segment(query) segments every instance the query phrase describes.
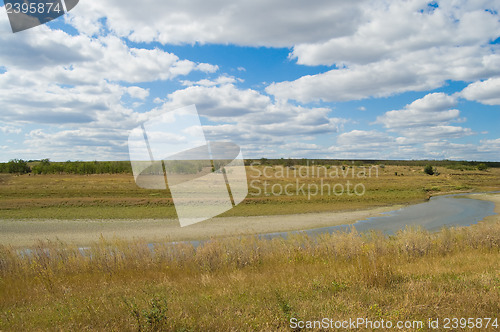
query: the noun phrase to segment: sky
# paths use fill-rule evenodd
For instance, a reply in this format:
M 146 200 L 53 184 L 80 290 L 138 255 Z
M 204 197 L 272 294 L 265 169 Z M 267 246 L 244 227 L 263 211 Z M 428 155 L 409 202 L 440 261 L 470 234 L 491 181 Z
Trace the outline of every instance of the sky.
M 48 158 L 54 161 L 79 160 L 129 160 L 127 140 L 131 130 L 159 114 L 194 104 L 197 108 L 208 140 L 233 142 L 241 146 L 244 158 L 415 159 L 435 159 L 500 161 L 500 2 L 492 0 L 445 0 L 441 1 L 399 0 L 318 0 L 314 1 L 266 0 L 243 1 L 201 0 L 179 1 L 82 0 L 72 11 L 47 24 L 13 34 L 4 7 L 0 8 L 0 162 L 18 158 L 27 160 Z

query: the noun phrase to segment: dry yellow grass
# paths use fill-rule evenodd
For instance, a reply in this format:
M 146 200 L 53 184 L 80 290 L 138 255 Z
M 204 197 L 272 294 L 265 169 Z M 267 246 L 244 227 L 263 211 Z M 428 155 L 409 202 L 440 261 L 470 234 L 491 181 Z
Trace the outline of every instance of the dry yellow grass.
M 56 242 L 40 242 L 29 255 L 21 256 L 15 249 L 0 246 L 0 330 L 86 330 L 253 331 L 288 331 L 291 318 L 314 320 L 326 317 L 338 320 L 361 317 L 370 319 L 425 321 L 429 318 L 462 317 L 500 318 L 500 222 L 484 222 L 467 228 L 451 229 L 432 234 L 424 231 L 409 229 L 389 238 L 377 233 L 361 235 L 354 232 L 320 236 L 315 238 L 299 235 L 286 239 L 260 240 L 254 237 L 232 238 L 213 240 L 197 248 L 184 244 L 158 244 L 152 253 L 144 242 L 107 241 L 103 239 L 92 246 L 83 257 L 76 247 Z

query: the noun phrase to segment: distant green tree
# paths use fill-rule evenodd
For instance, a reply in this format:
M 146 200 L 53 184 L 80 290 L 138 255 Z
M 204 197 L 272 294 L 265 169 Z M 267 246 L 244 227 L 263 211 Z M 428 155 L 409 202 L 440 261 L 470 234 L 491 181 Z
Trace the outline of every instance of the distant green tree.
M 489 168 L 488 167 L 485 163 L 480 163 L 477 167 L 478 170 L 483 171 Z
M 64 164 L 64 171 L 69 174 L 77 174 L 78 170 L 78 163 L 76 162 L 66 161 Z
M 430 175 L 434 175 L 434 173 L 435 173 L 433 168 L 432 165 L 429 164 L 425 166 L 424 171 L 426 174 Z
M 13 173 L 22 174 L 29 173 L 31 170 L 26 161 L 25 161 L 21 159 L 12 159 L 14 160 L 10 160 L 7 164 L 7 170 L 9 173 Z
M 47 174 L 49 171 L 50 164 L 51 164 L 49 159 L 47 158 L 48 159 L 43 159 L 33 166 L 32 165 L 31 171 L 35 174 Z

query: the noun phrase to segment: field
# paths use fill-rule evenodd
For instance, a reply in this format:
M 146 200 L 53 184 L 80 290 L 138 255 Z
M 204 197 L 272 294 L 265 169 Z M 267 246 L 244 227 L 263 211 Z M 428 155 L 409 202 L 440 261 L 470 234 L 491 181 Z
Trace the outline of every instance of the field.
M 149 190 L 138 188 L 131 174 L 71 175 L 12 175 L 0 174 L 0 243 L 21 246 L 29 245 L 40 239 L 59 239 L 72 244 L 86 245 L 97 240 L 102 234 L 107 238 L 162 240 L 192 240 L 231 235 L 243 235 L 349 224 L 407 204 L 422 202 L 432 195 L 450 192 L 499 190 L 500 186 L 500 168 L 491 168 L 487 170 L 437 168 L 441 174 L 432 176 L 425 174 L 422 167 L 410 166 L 389 166 L 372 168 L 359 166 L 341 168 L 309 167 L 297 167 L 293 170 L 279 166 L 253 166 L 247 168 L 250 193 L 240 205 L 218 217 L 186 228 L 179 228 L 170 193 L 166 190 Z M 357 185 L 357 191 L 364 190 L 363 195 L 353 193 Z M 279 191 L 286 187 L 291 196 Z M 326 188 L 321 195 L 321 183 Z
M 317 169 L 315 174 L 311 167 L 302 171 L 304 176 L 284 173 L 279 173 L 281 167 L 272 167 L 264 173 L 264 167 L 246 167 L 250 186 L 250 193 L 242 204 L 222 215 L 227 216 L 277 215 L 329 211 L 341 211 L 425 201 L 430 195 L 445 192 L 476 191 L 490 191 L 500 189 L 500 168 L 493 168 L 483 171 L 440 168 L 438 177 L 424 174 L 421 167 L 389 166 L 372 170 L 371 175 L 365 170 L 366 177 L 358 177 L 364 169 L 360 167 L 352 167 L 345 177 L 341 174 L 337 179 Z M 0 218 L 5 219 L 45 218 L 56 219 L 134 219 L 175 218 L 176 214 L 170 194 L 167 190 L 152 190 L 142 189 L 136 186 L 131 174 L 80 175 L 17 175 L 0 174 Z M 362 184 L 365 188 L 364 195 L 326 193 L 322 195 L 310 195 L 307 185 L 318 184 L 322 181 L 333 189 L 334 185 L 340 184 L 336 189 L 347 188 L 347 182 L 351 183 L 351 193 L 355 184 Z M 297 182 L 306 185 L 303 191 L 298 191 L 292 186 L 289 192 L 293 195 L 279 194 L 279 187 L 272 192 L 272 186 L 276 184 L 283 187 L 289 184 L 295 186 Z
M 444 229 L 434 234 L 418 229 L 407 229 L 389 237 L 374 232 L 369 234 L 348 233 L 326 234 L 313 238 L 303 235 L 265 240 L 248 234 L 350 223 L 402 205 L 421 202 L 434 195 L 452 192 L 478 192 L 500 190 L 500 168 L 486 170 L 438 168 L 439 174 L 431 176 L 424 173 L 421 166 L 389 166 L 378 168 L 377 176 L 335 177 L 302 169 L 311 176 L 303 177 L 295 174 L 284 176 L 279 168 L 248 167 L 250 194 L 243 203 L 220 217 L 185 228 L 179 228 L 169 191 L 139 189 L 134 183 L 132 175 L 0 175 L 0 330 L 10 331 L 39 330 L 189 331 L 290 331 L 290 320 L 313 321 L 327 318 L 339 321 L 363 317 L 369 321 L 409 322 L 406 331 L 429 330 L 427 320 L 458 317 L 493 318 L 490 324 L 500 319 L 500 218 L 496 214 L 471 227 Z M 322 180 L 331 186 L 363 183 L 366 192 L 362 195 L 333 192 L 323 195 L 314 195 L 315 185 Z M 293 188 L 298 183 L 308 189 L 296 195 L 275 194 L 271 186 Z M 500 195 L 480 194 L 473 197 L 495 201 L 496 213 L 500 213 Z M 206 239 L 212 240 L 195 247 L 190 244 L 169 242 L 182 239 Z M 363 169 L 358 166 L 350 169 L 356 176 Z M 361 325 L 359 330 L 372 330 Z
M 157 245 L 153 252 L 143 242 L 101 241 L 90 248 L 84 257 L 76 247 L 57 242 L 40 242 L 29 255 L 22 257 L 12 248 L 0 246 L 0 330 L 56 330 L 172 331 L 290 331 L 290 319 L 308 321 L 326 318 L 341 320 L 364 318 L 372 321 L 411 322 L 407 331 L 430 330 L 426 325 L 429 318 L 442 320 L 449 317 L 500 318 L 500 223 L 498 219 L 459 229 L 450 229 L 432 234 L 417 230 L 405 230 L 390 238 L 375 233 L 361 236 L 355 233 L 325 235 L 315 238 L 293 236 L 286 239 L 262 240 L 252 237 L 218 239 L 197 248 L 187 245 Z M 372 330 L 361 326 L 360 330 Z

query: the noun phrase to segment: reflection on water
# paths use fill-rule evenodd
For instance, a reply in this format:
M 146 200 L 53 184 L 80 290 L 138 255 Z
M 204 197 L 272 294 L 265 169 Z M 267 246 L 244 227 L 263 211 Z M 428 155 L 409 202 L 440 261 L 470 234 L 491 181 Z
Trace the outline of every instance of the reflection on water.
M 430 231 L 436 231 L 444 227 L 457 226 L 468 226 L 482 220 L 488 216 L 494 215 L 494 209 L 495 205 L 493 202 L 475 199 L 466 198 L 461 195 L 450 195 L 431 198 L 428 202 L 407 207 L 394 211 L 390 212 L 385 216 L 371 218 L 357 223 L 356 228 L 360 230 L 375 228 L 389 234 L 394 233 L 407 225 L 412 226 L 419 226 Z
M 444 227 L 459 226 L 468 226 L 482 220 L 488 216 L 494 215 L 494 209 L 495 205 L 493 202 L 462 197 L 469 194 L 456 194 L 450 195 L 433 197 L 427 202 L 406 207 L 386 213 L 382 216 L 359 221 L 353 225 L 343 225 L 320 228 L 302 231 L 310 235 L 316 235 L 322 233 L 331 233 L 337 231 L 348 231 L 354 226 L 357 231 L 364 232 L 372 230 L 377 230 L 389 235 L 394 234 L 398 231 L 403 229 L 407 226 L 419 226 L 430 231 L 437 231 Z M 298 232 L 281 232 L 279 233 L 264 234 L 260 237 L 267 238 L 271 238 L 279 236 L 285 237 L 289 234 Z

